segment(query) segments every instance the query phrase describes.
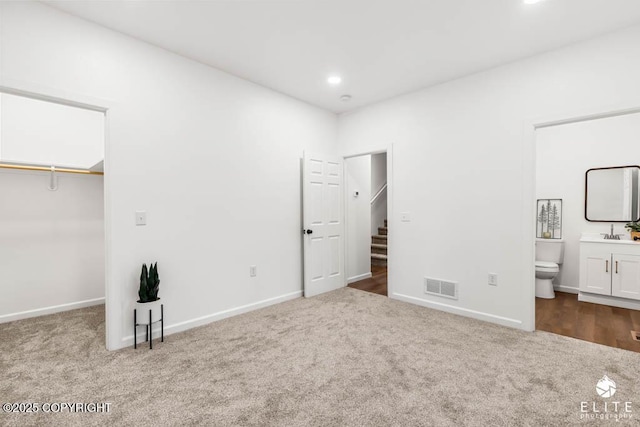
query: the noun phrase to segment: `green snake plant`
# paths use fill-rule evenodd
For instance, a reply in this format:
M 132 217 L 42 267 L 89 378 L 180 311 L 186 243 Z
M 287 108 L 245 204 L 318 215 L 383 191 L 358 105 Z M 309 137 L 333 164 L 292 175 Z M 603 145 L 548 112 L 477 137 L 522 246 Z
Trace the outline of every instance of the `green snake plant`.
M 157 267 L 157 263 L 150 265 L 148 270 L 146 264 L 143 264 L 140 279 L 140 287 L 138 292 L 139 298 L 139 303 L 145 303 L 155 301 L 158 299 L 158 294 L 160 281 Z

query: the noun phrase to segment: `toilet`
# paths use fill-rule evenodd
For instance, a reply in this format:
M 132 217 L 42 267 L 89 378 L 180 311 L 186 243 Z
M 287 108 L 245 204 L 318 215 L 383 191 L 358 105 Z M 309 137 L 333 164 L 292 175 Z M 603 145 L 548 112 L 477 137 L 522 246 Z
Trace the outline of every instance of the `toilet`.
M 560 271 L 559 265 L 562 264 L 564 252 L 564 243 L 562 240 L 542 239 L 537 239 L 535 251 L 536 255 L 535 268 L 535 296 L 539 298 L 551 299 L 555 298 L 553 284 L 553 280 Z

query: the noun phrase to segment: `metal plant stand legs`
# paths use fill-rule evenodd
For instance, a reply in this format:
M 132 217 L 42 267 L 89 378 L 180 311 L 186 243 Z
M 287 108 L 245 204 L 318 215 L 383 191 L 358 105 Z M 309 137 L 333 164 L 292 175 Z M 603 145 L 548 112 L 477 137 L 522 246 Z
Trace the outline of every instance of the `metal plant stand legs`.
M 137 320 L 137 309 L 134 309 L 134 349 L 137 349 L 137 326 L 145 326 L 146 332 L 146 337 L 145 341 L 149 341 L 150 349 L 153 349 L 153 344 L 152 327 L 154 323 L 160 322 L 161 328 L 161 342 L 164 342 L 164 314 L 163 303 L 160 306 L 161 315 L 159 320 L 153 321 L 152 316 L 152 309 L 149 310 L 149 324 L 139 324 Z

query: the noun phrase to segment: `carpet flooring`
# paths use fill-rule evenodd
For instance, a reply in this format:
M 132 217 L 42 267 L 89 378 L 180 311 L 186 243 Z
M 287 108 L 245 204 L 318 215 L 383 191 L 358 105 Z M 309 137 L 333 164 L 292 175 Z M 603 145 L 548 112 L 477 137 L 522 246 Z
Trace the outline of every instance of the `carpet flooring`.
M 0 325 L 0 397 L 3 402 L 110 402 L 110 413 L 59 413 L 13 414 L 0 413 L 1 426 L 90 425 L 180 426 L 184 425 L 241 426 L 527 426 L 580 424 L 581 402 L 595 403 L 600 410 L 605 401 L 631 401 L 634 425 L 640 415 L 640 354 L 542 332 L 527 333 L 400 302 L 367 292 L 346 288 L 313 298 L 295 300 L 166 337 L 151 350 L 146 347 L 109 352 L 104 349 L 104 308 L 95 307 Z M 606 374 L 617 383 L 617 394 L 609 400 L 596 394 L 596 382 Z M 614 421 L 594 421 L 590 425 L 611 425 Z

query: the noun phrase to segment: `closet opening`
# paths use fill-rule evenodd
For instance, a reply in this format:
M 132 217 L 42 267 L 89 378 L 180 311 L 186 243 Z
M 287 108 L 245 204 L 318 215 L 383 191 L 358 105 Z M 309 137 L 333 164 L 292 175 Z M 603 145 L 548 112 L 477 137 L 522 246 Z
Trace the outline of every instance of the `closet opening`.
M 80 321 L 88 321 L 95 325 L 97 339 L 105 340 L 105 224 L 104 189 L 105 111 L 82 104 L 11 90 L 1 90 L 0 96 L 0 290 L 3 296 L 0 300 L 0 327 L 11 336 L 11 328 L 20 329 L 20 322 L 41 322 L 45 331 L 54 327 L 60 316 L 73 315 Z

